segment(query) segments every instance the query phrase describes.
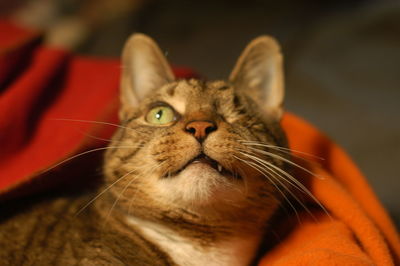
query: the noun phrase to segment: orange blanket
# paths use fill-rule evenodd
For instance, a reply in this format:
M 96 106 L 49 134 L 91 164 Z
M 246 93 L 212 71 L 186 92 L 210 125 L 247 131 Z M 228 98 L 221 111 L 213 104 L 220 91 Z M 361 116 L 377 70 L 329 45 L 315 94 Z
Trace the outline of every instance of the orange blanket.
M 40 47 L 40 34 L 22 29 L 3 21 L 0 25 L 0 198 L 9 198 L 49 188 L 65 178 L 72 182 L 82 176 L 82 168 L 75 167 L 72 175 L 72 168 L 65 167 L 66 163 L 47 172 L 43 176 L 43 171 L 80 152 L 90 149 L 102 147 L 107 143 L 100 139 L 109 138 L 114 130 L 113 126 L 82 122 L 61 120 L 59 119 L 91 120 L 116 123 L 116 118 L 119 65 L 117 60 L 87 58 L 75 56 L 67 52 L 48 48 Z M 384 209 L 358 169 L 345 153 L 334 143 L 309 124 L 292 114 L 286 113 L 282 122 L 292 149 L 322 157 L 324 161 L 311 158 L 305 166 L 322 178 L 299 176 L 301 180 L 329 212 L 330 216 L 323 213 L 311 199 L 305 202 L 315 218 L 300 209 L 298 218 L 294 214 L 285 217 L 272 231 L 269 249 L 260 259 L 259 265 L 399 265 L 400 242 L 398 233 Z M 188 77 L 194 74 L 184 69 L 176 69 L 175 74 L 180 77 Z

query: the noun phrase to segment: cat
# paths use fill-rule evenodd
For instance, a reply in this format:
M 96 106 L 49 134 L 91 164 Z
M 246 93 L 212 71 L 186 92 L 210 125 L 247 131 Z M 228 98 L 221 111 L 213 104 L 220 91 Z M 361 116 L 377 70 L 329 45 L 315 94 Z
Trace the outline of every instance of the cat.
M 123 50 L 119 114 L 121 125 L 115 133 L 104 157 L 102 182 L 93 193 L 62 194 L 50 200 L 46 198 L 33 202 L 19 201 L 1 208 L 0 241 L 0 260 L 2 265 L 246 265 L 253 263 L 269 221 L 279 208 L 285 196 L 285 178 L 289 171 L 286 136 L 280 125 L 283 109 L 284 92 L 282 58 L 279 45 L 271 36 L 261 36 L 253 40 L 242 53 L 228 80 L 205 81 L 197 79 L 177 80 L 159 47 L 149 36 L 137 33 L 128 39 Z

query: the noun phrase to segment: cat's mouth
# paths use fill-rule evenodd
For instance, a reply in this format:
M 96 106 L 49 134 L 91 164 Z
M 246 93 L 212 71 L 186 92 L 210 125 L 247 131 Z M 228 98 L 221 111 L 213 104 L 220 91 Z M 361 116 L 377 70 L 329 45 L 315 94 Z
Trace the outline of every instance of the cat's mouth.
M 211 158 L 203 153 L 200 153 L 199 155 L 190 160 L 180 169 L 176 172 L 173 174 L 177 175 L 187 167 L 190 165 L 197 164 L 205 164 L 217 171 L 220 174 L 227 177 L 231 177 L 239 179 L 241 179 L 240 175 L 224 167 L 217 161 Z

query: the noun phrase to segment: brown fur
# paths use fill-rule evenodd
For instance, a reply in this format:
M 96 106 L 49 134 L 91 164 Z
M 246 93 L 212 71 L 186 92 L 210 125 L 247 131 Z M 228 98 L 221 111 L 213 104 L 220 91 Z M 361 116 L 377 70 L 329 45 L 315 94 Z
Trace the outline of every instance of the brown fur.
M 0 257 L 1 265 L 134 265 L 137 261 L 142 265 L 174 265 L 169 257 L 143 238 L 135 231 L 123 224 L 115 217 L 110 217 L 108 222 L 104 224 L 104 218 L 94 209 L 90 208 L 76 216 L 79 209 L 90 199 L 89 195 L 75 197 L 56 197 L 34 198 L 34 204 L 30 204 L 23 200 L 15 202 L 11 205 L 1 207 L 2 221 L 0 228 L 0 238 L 1 242 Z
M 41 200 L 31 206 L 16 202 L 20 209 L 4 209 L 3 221 L 0 227 L 0 260 L 6 265 L 171 265 L 175 263 L 170 254 L 144 233 L 144 229 L 129 222 L 130 217 L 163 226 L 178 236 L 191 242 L 199 250 L 211 248 L 231 239 L 259 238 L 265 231 L 268 221 L 280 204 L 281 196 L 277 189 L 281 184 L 273 184 L 258 171 L 238 158 L 243 158 L 240 151 L 252 152 L 241 140 L 256 141 L 277 146 L 286 147 L 285 135 L 279 125 L 283 95 L 280 53 L 276 43 L 270 38 L 262 37 L 254 41 L 244 52 L 228 81 L 174 80 L 168 65 L 155 44 L 147 36 L 137 35 L 127 43 L 124 52 L 124 69 L 121 80 L 121 126 L 115 134 L 110 146 L 120 146 L 119 150 L 111 147 L 105 154 L 104 167 L 104 183 L 100 185 L 96 194 Z M 147 112 L 158 103 L 168 105 L 175 110 L 176 120 L 164 125 L 152 125 L 145 119 Z M 216 129 L 200 142 L 185 127 L 192 121 L 212 121 Z M 191 160 L 200 154 L 204 154 L 219 163 L 227 172 L 221 174 L 206 165 L 190 164 Z M 77 215 L 78 211 L 97 194 L 104 192 L 101 196 Z M 281 168 L 285 167 L 283 162 L 274 158 L 262 158 Z M 249 257 L 253 257 L 256 250 Z

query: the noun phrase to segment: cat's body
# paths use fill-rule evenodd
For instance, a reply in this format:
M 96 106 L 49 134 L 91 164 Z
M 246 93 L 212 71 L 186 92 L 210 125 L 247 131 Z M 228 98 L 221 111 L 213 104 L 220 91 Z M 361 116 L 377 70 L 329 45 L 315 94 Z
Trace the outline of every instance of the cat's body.
M 282 61 L 278 45 L 270 37 L 260 37 L 251 43 L 240 58 L 228 81 L 175 80 L 165 58 L 152 40 L 143 35 L 137 34 L 129 40 L 123 54 L 123 70 L 121 82 L 121 126 L 116 133 L 105 156 L 104 167 L 104 181 L 95 194 L 40 202 L 26 209 L 7 216 L 0 226 L 0 243 L 8 246 L 0 251 L 0 258 L 5 264 L 38 265 L 249 265 L 253 260 L 270 218 L 278 208 L 283 195 L 282 189 L 288 189 L 286 161 L 281 152 L 286 146 L 285 136 L 279 124 L 282 112 L 283 90 Z
M 88 195 L 80 196 L 75 195 L 67 197 L 46 197 L 42 199 L 36 199 L 34 205 L 23 201 L 15 203 L 11 206 L 1 208 L 3 221 L 0 227 L 0 236 L 2 247 L 0 251 L 0 259 L 1 265 L 134 265 L 140 261 L 140 265 L 173 265 L 173 261 L 167 255 L 141 236 L 134 228 L 130 227 L 117 217 L 108 217 L 108 223 L 104 222 L 105 218 L 93 208 L 89 208 L 80 215 L 76 215 L 80 208 L 92 198 Z
M 24 200 L 18 201 L 7 207 L 3 206 L 0 210 L 3 219 L 0 228 L 0 237 L 2 244 L 0 251 L 0 257 L 1 265 L 211 265 L 247 265 L 253 258 L 253 252 L 258 249 L 258 245 L 261 236 L 252 237 L 248 236 L 233 238 L 228 237 L 219 243 L 210 243 L 199 244 L 191 239 L 184 237 L 161 225 L 153 224 L 149 225 L 140 220 L 135 221 L 131 218 L 125 219 L 121 216 L 108 216 L 107 212 L 99 211 L 95 208 L 88 208 L 77 216 L 78 211 L 91 199 L 93 195 L 78 196 L 74 195 L 66 197 L 47 196 L 40 199 L 36 198 L 32 203 L 27 204 Z

